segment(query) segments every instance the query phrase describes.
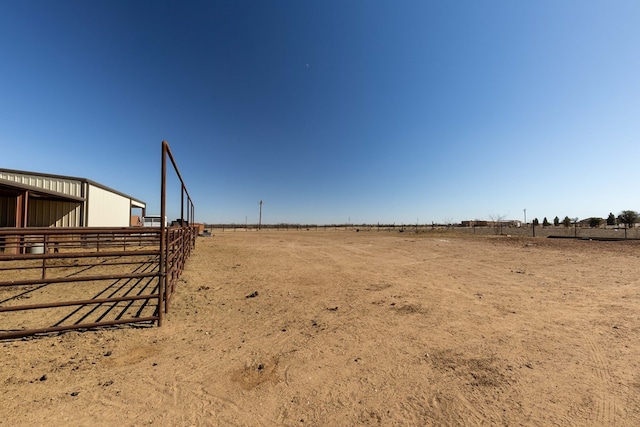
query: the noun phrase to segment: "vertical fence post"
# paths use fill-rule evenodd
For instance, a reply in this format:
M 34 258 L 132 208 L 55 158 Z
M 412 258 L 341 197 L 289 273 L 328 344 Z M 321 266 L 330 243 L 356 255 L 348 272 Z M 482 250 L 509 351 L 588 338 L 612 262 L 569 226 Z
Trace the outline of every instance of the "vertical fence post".
M 180 222 L 180 226 L 183 227 L 184 227 L 184 222 L 185 218 L 184 213 L 184 193 L 185 187 L 183 183 L 182 182 L 181 189 L 181 205 Z
M 169 308 L 170 302 L 173 292 L 173 282 L 172 278 L 174 266 L 172 265 L 173 261 L 172 251 L 170 236 L 171 234 L 169 229 L 165 233 L 165 250 L 164 248 L 165 255 L 163 259 L 164 266 L 165 296 L 165 313 L 169 313 Z
M 45 234 L 43 237 L 43 254 L 47 254 L 48 252 L 48 235 Z M 46 279 L 46 256 L 44 256 L 42 260 L 42 276 L 41 276 L 43 280 Z
M 168 224 L 162 223 L 160 231 L 160 250 L 159 271 L 161 292 L 161 299 L 163 300 L 164 312 L 168 313 L 171 296 L 173 292 L 177 276 L 181 273 L 185 255 L 189 253 L 184 250 L 186 233 L 186 229 L 192 226 L 194 219 L 194 214 L 193 203 L 187 190 L 172 153 L 166 141 L 162 141 L 162 151 L 161 216 L 163 222 L 167 216 L 166 205 L 166 171 L 167 167 L 166 160 L 168 156 L 173 166 L 175 173 L 180 180 L 181 188 L 180 196 L 181 198 L 181 214 L 179 231 L 175 233 L 168 228 Z M 185 195 L 187 199 L 187 217 L 185 218 L 184 207 Z M 185 219 L 189 222 L 189 226 L 185 228 Z
M 166 314 L 166 284 L 165 259 L 165 233 L 166 233 L 164 220 L 166 213 L 166 153 L 167 145 L 166 141 L 162 141 L 161 177 L 161 216 L 160 225 L 159 248 L 159 258 L 158 262 L 159 266 L 159 291 L 160 295 L 159 302 L 159 326 L 161 326 L 163 315 L 163 310 Z

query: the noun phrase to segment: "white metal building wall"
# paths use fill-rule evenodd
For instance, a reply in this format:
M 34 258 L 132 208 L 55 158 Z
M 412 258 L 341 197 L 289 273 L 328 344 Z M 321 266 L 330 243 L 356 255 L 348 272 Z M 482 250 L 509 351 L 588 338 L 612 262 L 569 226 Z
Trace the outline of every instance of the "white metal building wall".
M 21 184 L 44 189 L 46 190 L 77 197 L 82 197 L 82 183 L 81 181 L 59 177 L 33 175 L 14 172 L 0 171 L 0 178 Z
M 103 189 L 89 183 L 88 188 L 87 226 L 92 227 L 126 227 L 130 226 L 130 222 L 131 202 L 129 198 L 120 195 Z
M 81 202 L 75 202 L 52 200 L 44 200 L 36 198 L 29 199 L 28 219 L 27 223 L 29 227 L 77 227 L 81 226 L 80 220 L 81 206 Z

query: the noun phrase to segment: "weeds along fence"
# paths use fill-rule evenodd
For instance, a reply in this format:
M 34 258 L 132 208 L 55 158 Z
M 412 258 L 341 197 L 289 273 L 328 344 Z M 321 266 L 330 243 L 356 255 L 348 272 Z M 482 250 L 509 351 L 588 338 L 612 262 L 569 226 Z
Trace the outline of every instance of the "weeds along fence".
M 163 314 L 168 312 L 170 301 L 191 250 L 195 247 L 197 229 L 192 226 L 164 228 L 12 228 L 0 229 L 0 339 L 16 338 L 51 332 L 92 328 L 125 324 L 162 324 Z

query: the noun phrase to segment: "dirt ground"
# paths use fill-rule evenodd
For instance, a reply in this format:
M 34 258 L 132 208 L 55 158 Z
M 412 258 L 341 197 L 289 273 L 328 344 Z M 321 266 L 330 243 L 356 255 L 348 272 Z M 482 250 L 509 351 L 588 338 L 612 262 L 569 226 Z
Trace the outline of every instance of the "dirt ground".
M 96 331 L 56 334 L 30 339 L 0 342 L 0 425 L 187 425 L 292 426 L 411 425 L 640 426 L 640 243 L 519 238 L 349 231 L 231 232 L 198 239 L 162 327 L 123 327 Z

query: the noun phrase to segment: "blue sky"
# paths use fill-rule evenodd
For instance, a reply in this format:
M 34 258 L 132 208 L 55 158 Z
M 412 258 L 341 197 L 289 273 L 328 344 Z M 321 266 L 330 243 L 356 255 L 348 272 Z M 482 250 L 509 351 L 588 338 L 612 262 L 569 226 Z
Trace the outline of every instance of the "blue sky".
M 195 204 L 196 220 L 208 223 L 257 221 L 261 199 L 264 223 L 425 223 L 488 218 L 494 214 L 514 219 L 550 218 L 603 216 L 626 209 L 640 210 L 637 187 L 640 180 L 640 1 L 624 1 L 303 1 L 13 1 L 0 1 L 0 167 L 86 177 L 148 202 L 148 213 L 159 212 L 160 141 L 169 143 Z M 179 194 L 172 178 L 169 215 L 179 215 Z

